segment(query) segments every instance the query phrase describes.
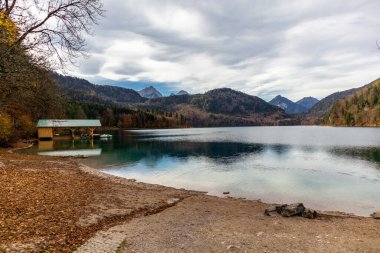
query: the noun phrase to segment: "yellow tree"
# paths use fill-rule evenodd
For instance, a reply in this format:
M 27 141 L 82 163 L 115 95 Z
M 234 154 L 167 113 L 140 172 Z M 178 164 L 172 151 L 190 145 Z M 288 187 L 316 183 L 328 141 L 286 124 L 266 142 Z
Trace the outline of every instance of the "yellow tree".
M 13 44 L 17 41 L 18 37 L 18 30 L 16 24 L 2 11 L 0 11 L 0 42 L 9 45 L 9 46 Z

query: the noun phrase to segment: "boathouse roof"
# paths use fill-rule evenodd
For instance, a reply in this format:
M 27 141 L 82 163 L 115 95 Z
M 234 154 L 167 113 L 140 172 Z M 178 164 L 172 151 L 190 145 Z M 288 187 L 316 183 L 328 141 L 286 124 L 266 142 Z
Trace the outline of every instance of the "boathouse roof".
M 60 120 L 56 119 L 42 119 L 38 121 L 37 127 L 40 128 L 50 128 L 48 127 L 55 128 L 61 128 L 80 127 L 101 127 L 101 125 L 100 120 L 68 120 L 64 119 Z

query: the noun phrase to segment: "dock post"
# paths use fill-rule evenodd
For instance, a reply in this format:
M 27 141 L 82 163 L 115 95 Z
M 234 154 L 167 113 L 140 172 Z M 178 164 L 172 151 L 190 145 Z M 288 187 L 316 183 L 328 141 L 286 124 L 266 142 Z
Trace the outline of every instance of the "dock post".
M 92 141 L 93 139 L 94 135 L 93 137 L 94 133 L 94 128 L 89 128 L 89 136 Z
M 74 141 L 75 137 L 75 128 L 71 128 L 70 130 L 71 132 L 71 136 Z

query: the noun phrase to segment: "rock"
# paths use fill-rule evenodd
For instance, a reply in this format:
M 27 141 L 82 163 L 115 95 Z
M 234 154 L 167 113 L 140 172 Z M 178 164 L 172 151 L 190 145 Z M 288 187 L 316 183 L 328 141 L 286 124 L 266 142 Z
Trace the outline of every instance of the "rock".
M 231 193 L 227 191 L 222 193 L 225 195 L 229 194 Z
M 0 168 L 5 168 L 5 164 L 2 162 L 0 162 Z
M 286 204 L 273 206 L 266 209 L 265 208 L 264 214 L 268 216 L 272 216 L 272 214 L 279 214 L 284 217 L 299 216 L 310 219 L 313 219 L 317 217 L 317 212 L 314 210 L 306 208 L 305 207 L 302 203 L 295 203 L 288 205 Z M 379 216 L 380 218 L 380 214 L 379 212 Z
M 284 205 L 277 205 L 275 206 L 276 210 L 279 214 L 281 214 L 282 210 L 289 205 L 285 204 L 282 204 Z
M 302 213 L 302 217 L 310 219 L 313 219 L 317 217 L 317 213 L 316 211 L 311 209 L 305 208 L 305 209 Z
M 284 217 L 289 217 L 293 216 L 300 215 L 304 212 L 305 208 L 303 204 L 301 203 L 295 203 L 293 204 L 287 205 L 284 207 L 282 209 L 280 214 Z
M 265 232 L 260 231 L 262 232 L 258 232 L 256 235 L 259 237 L 265 234 L 263 233 Z
M 277 207 L 274 206 L 270 207 L 266 209 L 265 208 L 264 214 L 268 216 L 271 216 L 271 213 L 276 212 L 277 212 L 276 208 Z
M 281 213 L 283 208 L 287 206 L 286 204 L 282 205 L 278 205 L 270 207 L 266 209 L 265 209 L 264 213 L 265 215 L 270 216 L 274 213 L 282 214 Z
M 176 203 L 180 201 L 180 199 L 178 198 L 171 198 L 167 200 L 167 204 L 171 205 Z
M 237 252 L 235 253 L 240 252 L 241 252 L 240 248 L 236 246 L 232 245 L 229 245 L 226 249 L 226 251 L 224 252 L 228 253 L 226 252 L 230 253 Z
M 375 219 L 380 219 L 380 211 L 379 211 L 372 213 L 371 216 Z

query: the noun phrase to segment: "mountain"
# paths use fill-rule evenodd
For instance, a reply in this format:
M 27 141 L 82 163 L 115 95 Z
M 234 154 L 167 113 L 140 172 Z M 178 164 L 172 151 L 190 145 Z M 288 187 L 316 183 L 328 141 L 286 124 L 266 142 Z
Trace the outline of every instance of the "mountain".
M 57 83 L 62 96 L 72 101 L 79 102 L 91 102 L 103 104 L 121 104 L 142 103 L 146 101 L 146 98 L 141 97 L 137 92 L 131 89 L 113 86 L 105 85 L 96 85 L 89 82 L 87 80 L 69 76 L 64 76 L 53 72 L 53 76 Z
M 272 105 L 277 106 L 281 108 L 288 114 L 298 114 L 303 113 L 307 111 L 307 108 L 303 107 L 303 106 L 296 103 L 286 98 L 279 95 L 268 102 Z
M 156 89 L 152 86 L 147 87 L 137 92 L 141 95 L 140 96 L 151 99 L 163 97 L 163 95 Z
M 319 102 L 319 100 L 313 97 L 305 97 L 295 103 L 307 109 L 308 110 L 312 108 L 315 104 Z
M 119 125 L 123 126 L 142 127 L 194 127 L 239 126 L 266 125 L 289 125 L 299 123 L 295 118 L 289 117 L 281 108 L 271 105 L 260 98 L 227 88 L 211 90 L 203 94 L 190 95 L 184 92 L 180 92 L 180 95 L 148 99 L 141 96 L 136 91 L 129 89 L 120 87 L 103 85 L 95 85 L 83 79 L 68 76 L 64 76 L 57 74 L 53 74 L 58 84 L 60 93 L 66 102 L 65 105 L 66 114 L 73 118 L 111 118 L 114 114 L 114 120 L 112 124 L 106 123 L 110 126 Z
M 176 95 L 189 95 L 189 93 L 187 91 L 183 90 L 179 91 Z
M 176 93 L 171 93 L 170 96 L 183 95 L 188 95 L 190 94 L 186 91 L 182 90 Z
M 289 118 L 280 107 L 271 105 L 260 98 L 227 88 L 222 88 L 209 91 L 204 94 L 173 96 L 159 98 L 146 101 L 143 106 L 155 110 L 161 110 L 166 111 L 179 112 L 185 116 L 190 126 L 224 126 L 247 125 L 266 125 L 289 124 Z
M 334 93 L 328 96 L 321 100 L 317 103 L 309 110 L 308 115 L 310 117 L 321 117 L 327 114 L 332 108 L 334 104 L 334 103 L 343 98 L 351 95 L 356 92 L 359 88 L 355 88 L 340 92 L 338 92 Z
M 380 126 L 380 79 L 378 79 L 365 86 L 361 88 L 356 89 L 354 93 L 341 99 L 334 103 L 331 110 L 324 119 L 324 123 L 329 125 L 342 126 Z

